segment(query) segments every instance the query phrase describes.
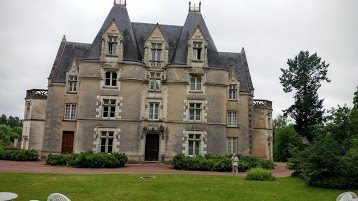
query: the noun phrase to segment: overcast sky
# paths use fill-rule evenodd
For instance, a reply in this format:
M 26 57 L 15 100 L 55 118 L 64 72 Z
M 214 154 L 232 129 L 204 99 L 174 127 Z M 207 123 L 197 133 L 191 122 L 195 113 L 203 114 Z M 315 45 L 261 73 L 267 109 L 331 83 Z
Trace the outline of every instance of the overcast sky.
M 326 63 L 330 63 L 328 76 L 332 81 L 328 83 L 324 83 L 319 91 L 319 97 L 325 99 L 324 103 L 325 109 L 345 104 L 352 107 L 352 98 L 358 82 L 358 0 L 223 0 L 217 1 L 202 0 L 202 14 L 218 50 L 222 52 L 240 52 L 241 48 L 245 48 L 252 78 L 255 89 L 255 99 L 265 99 L 273 101 L 274 117 L 281 113 L 293 103 L 292 94 L 285 94 L 279 81 L 281 74 L 280 68 L 287 68 L 287 58 L 293 58 L 302 50 L 307 50 L 311 53 L 317 53 Z M 63 35 L 70 41 L 75 42 L 92 43 L 95 37 L 113 4 L 113 0 L 11 0 L 0 0 L 0 114 L 16 116 L 23 118 L 24 100 L 27 89 L 47 89 L 47 80 Z M 160 24 L 183 25 L 188 12 L 188 1 L 178 0 L 127 0 L 127 8 L 132 22 L 158 23 Z M 196 0 L 191 2 L 199 4 Z

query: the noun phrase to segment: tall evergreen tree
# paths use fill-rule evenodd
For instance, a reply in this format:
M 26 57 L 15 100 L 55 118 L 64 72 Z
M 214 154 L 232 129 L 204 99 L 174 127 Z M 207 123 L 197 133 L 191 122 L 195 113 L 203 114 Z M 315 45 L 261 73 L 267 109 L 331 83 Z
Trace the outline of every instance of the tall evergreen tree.
M 324 110 L 323 107 L 323 99 L 319 99 L 317 91 L 321 86 L 322 81 L 330 82 L 327 76 L 327 73 L 329 64 L 326 64 L 325 61 L 321 61 L 321 58 L 317 56 L 317 53 L 310 55 L 308 51 L 302 51 L 293 59 L 288 59 L 287 63 L 289 67 L 288 69 L 280 69 L 283 73 L 280 79 L 280 83 L 282 84 L 284 92 L 287 93 L 294 91 L 295 92 L 294 99 L 294 103 L 287 109 L 283 111 L 285 116 L 290 115 L 295 121 L 294 129 L 303 137 L 306 137 L 308 141 L 312 141 L 314 138 L 313 129 L 312 127 L 322 122 Z

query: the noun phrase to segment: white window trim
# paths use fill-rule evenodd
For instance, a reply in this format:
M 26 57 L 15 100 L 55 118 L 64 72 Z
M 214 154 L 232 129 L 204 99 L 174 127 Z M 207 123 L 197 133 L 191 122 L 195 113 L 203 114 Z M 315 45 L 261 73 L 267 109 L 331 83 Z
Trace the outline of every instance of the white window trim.
M 203 100 L 184 100 L 184 116 L 183 121 L 196 122 L 207 122 L 207 101 Z M 201 104 L 201 109 L 200 120 L 195 120 L 197 119 L 191 120 L 190 117 L 190 104 L 192 103 L 197 104 L 197 103 Z
M 107 43 L 106 54 L 110 56 L 117 56 L 118 54 L 118 49 L 119 43 L 118 45 L 119 37 L 114 35 L 109 35 L 107 38 Z M 116 44 L 115 45 L 114 51 L 112 47 L 112 51 L 110 51 L 110 45 Z M 117 40 L 113 41 L 109 40 L 112 38 L 114 38 Z
M 149 80 L 148 87 L 148 91 L 153 92 L 161 92 L 162 84 L 162 72 L 153 71 L 149 71 L 148 74 Z M 159 85 L 159 89 L 157 90 L 155 89 L 156 85 L 157 84 Z M 155 83 L 154 88 L 153 90 L 152 87 L 152 82 L 154 82 Z M 154 76 L 152 76 L 152 73 L 154 73 Z
M 193 134 L 195 135 L 199 134 L 200 135 L 200 139 L 199 154 L 197 155 L 206 155 L 207 153 L 206 149 L 207 147 L 207 143 L 206 145 L 207 139 L 207 132 L 205 131 L 188 131 L 184 130 L 183 133 L 183 138 L 182 138 L 184 142 L 182 146 L 183 146 L 183 148 L 182 153 L 189 156 L 193 156 L 191 155 L 189 155 L 189 134 Z
M 68 84 L 67 88 L 67 92 L 72 93 L 77 93 L 78 83 L 78 76 L 76 75 L 68 75 L 67 86 Z M 71 78 L 75 78 L 76 79 L 71 79 Z
M 120 73 L 118 68 L 105 68 L 103 69 L 102 67 L 101 74 L 102 78 L 101 83 L 101 88 L 104 89 L 119 89 L 120 87 L 120 80 L 119 82 Z M 112 82 L 111 81 L 111 85 L 106 85 L 106 72 L 115 73 L 117 73 L 116 84 L 116 86 L 112 86 Z
M 203 42 L 199 41 L 193 41 L 192 50 L 192 61 L 203 61 Z M 198 48 L 196 45 L 195 47 L 195 44 L 199 44 Z M 201 57 L 199 58 L 198 59 L 198 54 Z M 197 51 L 200 49 L 200 52 Z
M 236 155 L 238 148 L 238 138 L 236 137 L 227 137 L 227 154 L 233 154 L 235 153 Z M 230 151 L 229 148 L 229 142 L 230 144 Z M 234 143 L 234 139 L 236 140 Z
M 196 93 L 205 94 L 205 87 L 204 83 L 206 82 L 206 74 L 202 74 L 188 73 L 188 79 L 189 77 L 188 82 L 189 84 L 187 90 L 188 93 Z M 199 90 L 197 90 L 197 84 L 195 84 L 195 89 L 191 89 L 192 82 L 191 79 L 193 77 L 201 77 L 201 89 Z
M 77 116 L 76 113 L 77 115 L 77 104 L 65 104 L 65 109 L 64 120 L 76 120 Z
M 112 153 L 119 152 L 120 139 L 120 135 L 121 129 L 119 128 L 100 128 L 98 127 L 94 129 L 95 134 L 94 135 L 94 139 L 93 146 L 94 144 L 93 152 L 97 153 L 101 152 L 101 133 L 109 131 L 110 132 L 114 132 L 113 142 L 112 149 Z
M 160 112 L 160 103 L 158 102 L 149 102 L 149 109 L 148 120 L 157 121 L 159 120 Z M 155 117 L 155 114 L 157 114 L 157 117 Z M 151 108 L 153 107 L 150 106 L 154 106 L 156 107 Z M 153 109 L 152 114 L 151 111 L 152 109 Z M 154 111 L 157 110 L 157 113 Z M 152 115 L 152 119 L 151 117 Z
M 227 127 L 237 127 L 237 111 L 227 111 Z
M 120 113 L 123 111 L 120 109 L 122 106 L 122 97 L 116 96 L 97 96 L 97 100 L 96 105 L 97 105 L 96 112 L 96 118 L 101 119 L 121 119 Z M 116 100 L 115 113 L 114 117 L 103 117 L 103 110 L 104 112 L 103 101 L 105 99 L 111 99 Z
M 230 83 L 228 87 L 228 100 L 230 100 L 234 101 L 238 100 L 238 84 L 234 83 Z M 234 96 L 236 97 L 232 98 L 231 95 L 231 91 L 234 91 Z M 234 89 L 230 88 L 230 86 L 236 86 L 236 88 Z

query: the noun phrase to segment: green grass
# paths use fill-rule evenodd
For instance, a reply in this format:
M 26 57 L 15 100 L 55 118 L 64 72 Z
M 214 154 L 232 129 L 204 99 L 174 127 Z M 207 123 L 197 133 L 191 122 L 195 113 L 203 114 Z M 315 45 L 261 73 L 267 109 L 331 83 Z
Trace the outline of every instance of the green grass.
M 279 178 L 275 181 L 252 181 L 246 180 L 242 177 L 203 175 L 151 175 L 157 178 L 151 179 L 141 179 L 140 177 L 145 175 L 120 174 L 102 175 L 55 174 L 12 173 L 0 173 L 0 192 L 4 191 L 17 193 L 19 196 L 15 201 L 27 201 L 33 199 L 37 199 L 42 201 L 46 201 L 47 196 L 52 193 L 57 192 L 65 194 L 73 201 L 100 201 L 123 200 L 168 200 L 172 201 L 179 200 L 223 200 L 252 201 L 284 201 L 335 200 L 338 195 L 344 191 L 309 187 L 300 180 L 295 178 Z

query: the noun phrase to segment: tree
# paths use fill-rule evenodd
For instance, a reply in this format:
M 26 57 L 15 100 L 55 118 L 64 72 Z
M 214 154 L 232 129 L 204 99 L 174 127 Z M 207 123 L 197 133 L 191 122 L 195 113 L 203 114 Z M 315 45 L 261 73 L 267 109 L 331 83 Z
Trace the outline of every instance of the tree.
M 295 124 L 294 127 L 297 133 L 304 137 L 309 141 L 313 141 L 314 137 L 313 130 L 313 126 L 322 123 L 324 110 L 323 109 L 323 99 L 319 99 L 317 91 L 321 86 L 322 81 L 330 82 L 327 76 L 327 73 L 329 64 L 326 64 L 325 61 L 321 61 L 321 58 L 317 56 L 317 53 L 310 55 L 308 51 L 302 51 L 293 59 L 288 59 L 287 63 L 289 67 L 288 69 L 280 69 L 283 73 L 280 78 L 280 82 L 283 87 L 283 92 L 288 93 L 293 91 L 295 92 L 294 99 L 294 103 L 288 109 L 284 110 L 284 115 L 289 116 L 295 120 Z
M 274 134 L 273 153 L 274 161 L 283 162 L 287 162 L 289 158 L 291 158 L 292 157 L 291 150 L 295 148 L 299 148 L 303 146 L 303 142 L 302 137 L 299 136 L 295 131 L 292 125 L 285 125 L 285 126 L 277 128 L 274 130 Z
M 286 116 L 285 118 L 285 116 L 280 114 L 281 115 L 279 115 L 273 120 L 272 125 L 273 129 L 275 130 L 277 128 L 282 128 L 288 125 L 288 121 Z

